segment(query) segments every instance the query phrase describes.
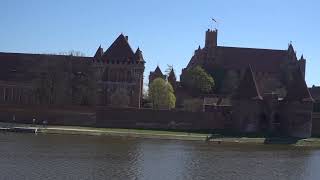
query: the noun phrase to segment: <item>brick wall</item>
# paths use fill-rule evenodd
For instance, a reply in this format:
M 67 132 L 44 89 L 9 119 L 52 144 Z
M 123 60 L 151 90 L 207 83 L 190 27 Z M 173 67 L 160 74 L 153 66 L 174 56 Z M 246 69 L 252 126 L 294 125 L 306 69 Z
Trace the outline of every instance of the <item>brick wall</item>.
M 94 126 L 96 122 L 94 109 L 87 108 L 83 107 L 71 106 L 65 106 L 61 107 L 55 106 L 29 106 L 25 107 L 19 106 L 6 106 L 0 105 L 0 121 L 5 122 L 22 123 L 31 124 L 35 118 L 37 124 L 41 124 L 47 120 L 48 124 L 57 125 L 80 126 Z
M 26 107 L 18 106 L 0 106 L 0 121 L 6 122 L 25 123 L 31 124 L 34 117 L 39 125 L 45 120 L 52 125 L 88 126 L 100 127 L 119 128 L 165 129 L 186 130 L 201 130 L 224 129 L 225 119 L 225 112 L 219 110 L 212 112 L 193 112 L 175 111 L 163 110 L 157 111 L 150 109 L 120 108 L 109 108 L 105 107 L 89 108 L 78 106 L 66 106 L 62 107 L 52 106 L 30 106 Z
M 125 109 L 105 108 L 97 108 L 97 126 L 100 127 L 127 128 L 137 128 L 160 129 L 166 129 L 189 130 L 201 130 L 220 129 L 224 129 L 224 114 L 221 112 L 193 112 L 177 111 L 161 110 L 157 111 L 150 109 L 131 109 L 129 108 Z

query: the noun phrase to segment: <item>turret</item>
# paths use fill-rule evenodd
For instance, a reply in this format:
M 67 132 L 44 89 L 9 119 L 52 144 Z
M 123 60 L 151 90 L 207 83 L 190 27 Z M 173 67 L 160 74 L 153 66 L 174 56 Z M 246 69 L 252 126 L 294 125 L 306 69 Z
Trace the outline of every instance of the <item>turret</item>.
M 296 53 L 291 42 L 290 43 L 288 47 L 288 51 L 287 49 L 288 53 L 288 56 L 289 60 L 293 61 L 296 60 L 297 60 Z
M 135 53 L 134 56 L 135 61 L 138 62 L 145 62 L 143 57 L 142 52 L 139 47 L 138 48 Z
M 167 78 L 171 85 L 175 88 L 176 84 L 176 76 L 173 69 L 172 69 L 169 74 L 168 78 Z
M 158 65 L 155 70 L 156 71 L 150 72 L 149 79 L 149 84 L 151 84 L 154 79 L 159 78 L 165 79 L 166 78 L 165 74 L 164 76 L 161 70 L 160 69 Z
M 97 50 L 94 56 L 94 59 L 97 61 L 99 61 L 103 55 L 104 51 L 103 53 L 103 48 L 100 46 L 102 45 L 100 45 Z
M 306 59 L 302 56 L 304 55 L 302 55 L 298 62 L 301 73 L 302 73 L 303 79 L 305 79 L 305 73 L 306 63 Z

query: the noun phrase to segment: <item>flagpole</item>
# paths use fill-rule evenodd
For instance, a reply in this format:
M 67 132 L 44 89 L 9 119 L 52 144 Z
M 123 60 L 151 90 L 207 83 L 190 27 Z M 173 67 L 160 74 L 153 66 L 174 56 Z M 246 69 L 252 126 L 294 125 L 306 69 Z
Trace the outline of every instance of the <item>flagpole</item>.
M 215 30 L 217 30 L 219 25 L 218 21 L 214 18 L 212 18 L 210 19 L 214 22 L 213 23 L 215 26 L 216 27 Z

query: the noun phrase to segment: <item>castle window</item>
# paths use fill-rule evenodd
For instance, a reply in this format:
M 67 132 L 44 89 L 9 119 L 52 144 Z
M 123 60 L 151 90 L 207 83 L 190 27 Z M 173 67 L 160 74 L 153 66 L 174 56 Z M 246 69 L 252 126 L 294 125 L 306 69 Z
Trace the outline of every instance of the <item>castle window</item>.
M 127 73 L 127 81 L 130 82 L 131 82 L 131 72 L 129 70 Z

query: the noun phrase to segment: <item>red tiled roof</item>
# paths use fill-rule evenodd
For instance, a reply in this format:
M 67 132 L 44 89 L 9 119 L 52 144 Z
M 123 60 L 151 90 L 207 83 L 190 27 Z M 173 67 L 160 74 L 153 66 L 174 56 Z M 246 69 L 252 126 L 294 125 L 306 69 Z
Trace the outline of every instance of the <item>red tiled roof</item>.
M 235 98 L 242 99 L 262 99 L 262 97 L 260 94 L 260 92 L 256 82 L 254 74 L 250 65 L 249 66 L 246 71 L 242 80 L 241 81 L 235 96 Z
M 134 57 L 134 53 L 130 46 L 126 37 L 122 34 L 121 34 L 106 51 L 103 56 L 103 59 L 108 61 L 113 60 L 129 61 L 130 60 L 132 61 Z
M 45 67 L 47 66 L 47 62 L 51 62 L 51 61 L 64 64 L 63 63 L 67 61 L 75 62 L 74 65 L 75 66 L 78 64 L 87 63 L 93 59 L 90 57 L 80 57 L 76 56 L 58 55 L 36 54 L 14 53 L 8 53 L 0 52 L 0 80 L 9 81 L 30 81 L 37 77 L 37 73 L 49 70 Z
M 237 69 L 245 69 L 249 64 L 255 71 L 264 72 L 276 72 L 280 70 L 280 65 L 286 60 L 288 55 L 286 50 L 277 50 L 263 49 L 243 48 L 217 46 L 216 59 L 222 63 L 223 68 Z
M 292 74 L 293 79 L 290 81 L 287 87 L 287 94 L 285 98 L 285 100 L 292 101 L 292 100 L 303 101 L 313 101 L 313 99 L 310 93 L 306 83 L 304 79 L 301 71 L 300 68 L 296 68 L 298 69 L 294 72 Z

